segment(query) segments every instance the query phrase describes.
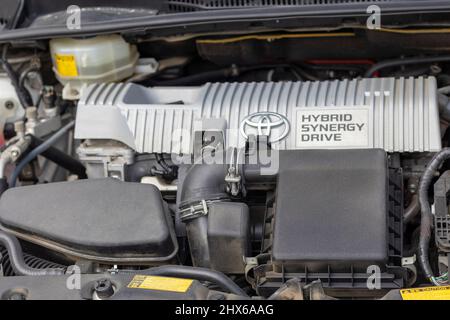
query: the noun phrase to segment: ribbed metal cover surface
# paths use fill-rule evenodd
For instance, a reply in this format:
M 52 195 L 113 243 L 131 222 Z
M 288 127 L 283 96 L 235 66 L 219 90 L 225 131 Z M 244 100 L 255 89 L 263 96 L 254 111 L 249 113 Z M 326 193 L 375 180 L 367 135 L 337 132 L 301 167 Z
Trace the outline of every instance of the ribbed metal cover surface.
M 244 145 L 246 135 L 258 133 L 258 124 L 261 133 L 270 134 L 275 149 L 360 148 L 382 148 L 389 152 L 414 152 L 437 151 L 441 149 L 436 88 L 435 78 L 415 78 L 383 78 L 306 82 L 215 83 L 197 87 L 171 87 L 147 88 L 133 84 L 111 84 L 93 85 L 84 90 L 78 107 L 75 137 L 79 139 L 111 139 L 121 141 L 139 152 L 176 153 L 191 153 L 193 132 L 202 128 L 226 130 L 226 146 L 240 147 Z M 269 131 L 268 124 L 273 124 Z

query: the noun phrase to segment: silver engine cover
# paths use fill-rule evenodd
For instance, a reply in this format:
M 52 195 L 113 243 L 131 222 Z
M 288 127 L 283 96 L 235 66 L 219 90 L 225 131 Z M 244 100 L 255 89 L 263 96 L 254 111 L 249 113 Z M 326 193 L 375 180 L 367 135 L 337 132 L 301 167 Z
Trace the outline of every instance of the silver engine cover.
M 75 139 L 107 139 L 121 142 L 140 153 L 167 153 L 188 154 L 192 152 L 194 131 L 205 130 L 223 131 L 227 147 L 242 147 L 250 134 L 263 134 L 268 135 L 274 149 L 298 149 L 381 148 L 389 152 L 433 152 L 441 149 L 436 79 L 432 77 L 420 78 L 383 78 L 306 82 L 215 83 L 196 87 L 159 87 L 149 88 L 129 83 L 91 85 L 83 90 L 77 111 Z

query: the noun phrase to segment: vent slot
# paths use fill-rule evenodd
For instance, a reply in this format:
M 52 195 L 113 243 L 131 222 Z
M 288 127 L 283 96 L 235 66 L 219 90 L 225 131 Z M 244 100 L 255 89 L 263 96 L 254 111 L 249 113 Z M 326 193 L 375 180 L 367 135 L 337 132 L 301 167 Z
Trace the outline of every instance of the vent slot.
M 248 8 L 257 8 L 274 6 L 283 7 L 321 6 L 322 5 L 357 4 L 363 4 L 365 3 L 370 4 L 392 2 L 395 0 L 166 0 L 167 11 L 172 13 L 187 12 L 227 9 Z

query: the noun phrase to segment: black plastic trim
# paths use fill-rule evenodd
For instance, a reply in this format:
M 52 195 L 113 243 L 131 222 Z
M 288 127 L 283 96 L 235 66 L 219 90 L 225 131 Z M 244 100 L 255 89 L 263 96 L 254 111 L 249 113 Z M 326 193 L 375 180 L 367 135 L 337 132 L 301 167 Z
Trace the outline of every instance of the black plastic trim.
M 35 40 L 69 36 L 86 36 L 104 33 L 118 32 L 122 33 L 129 32 L 144 34 L 150 31 L 161 29 L 174 28 L 173 33 L 188 32 L 200 26 L 209 31 L 213 30 L 222 24 L 244 22 L 260 22 L 263 27 L 266 23 L 273 27 L 277 24 L 281 27 L 286 19 L 319 18 L 323 25 L 324 18 L 346 18 L 369 17 L 366 11 L 368 3 L 345 3 L 322 6 L 318 5 L 313 6 L 249 8 L 212 10 L 171 14 L 162 14 L 155 16 L 125 19 L 107 23 L 101 22 L 84 25 L 81 29 L 71 30 L 60 26 L 17 29 L 0 33 L 0 42 L 4 42 L 24 40 Z M 375 1 L 371 3 L 380 5 L 384 19 L 392 15 L 401 16 L 412 14 L 438 13 L 442 19 L 444 14 L 450 12 L 450 2 L 441 0 L 429 1 L 406 0 L 402 2 L 398 0 L 394 2 Z M 304 20 L 297 20 L 296 24 L 302 24 Z

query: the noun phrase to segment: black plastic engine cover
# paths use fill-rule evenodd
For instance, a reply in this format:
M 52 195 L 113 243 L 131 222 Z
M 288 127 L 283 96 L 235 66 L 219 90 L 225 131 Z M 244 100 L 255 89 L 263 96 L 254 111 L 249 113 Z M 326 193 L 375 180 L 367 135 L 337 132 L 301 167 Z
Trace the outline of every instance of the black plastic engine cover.
M 169 261 L 175 257 L 178 247 L 172 221 L 167 206 L 162 199 L 160 192 L 155 186 L 136 183 L 123 182 L 116 179 L 93 179 L 13 188 L 4 193 L 0 200 L 0 223 L 3 229 L 11 231 L 21 238 L 74 256 L 92 260 L 105 261 L 117 263 L 125 262 L 146 263 Z
M 305 269 L 309 272 L 326 272 L 328 267 L 334 267 L 335 271 L 347 267 L 364 268 L 372 263 L 382 266 L 388 261 L 388 174 L 387 157 L 383 150 L 371 149 L 369 150 L 310 150 L 281 152 L 276 201 L 276 211 L 273 238 L 272 260 L 275 266 L 283 266 L 285 272 L 294 272 Z

